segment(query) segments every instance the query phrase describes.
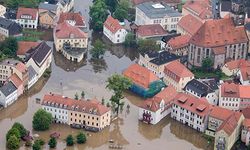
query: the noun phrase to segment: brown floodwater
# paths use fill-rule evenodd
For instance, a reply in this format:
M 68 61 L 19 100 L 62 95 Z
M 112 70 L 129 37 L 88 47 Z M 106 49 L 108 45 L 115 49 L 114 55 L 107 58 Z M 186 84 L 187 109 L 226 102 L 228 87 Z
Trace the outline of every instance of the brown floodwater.
M 51 67 L 52 71 L 51 75 L 49 79 L 39 79 L 38 83 L 26 94 L 19 98 L 19 100 L 9 107 L 0 111 L 0 150 L 5 150 L 5 134 L 10 129 L 14 122 L 20 122 L 33 134 L 38 134 L 40 139 L 41 138 L 48 142 L 50 133 L 55 132 L 59 132 L 62 136 L 58 139 L 57 150 L 68 149 L 76 150 L 89 149 L 108 150 L 110 145 L 109 140 L 114 140 L 114 145 L 121 145 L 123 149 L 134 150 L 145 150 L 149 149 L 164 150 L 185 150 L 208 149 L 213 149 L 213 143 L 208 147 L 207 141 L 202 136 L 202 134 L 173 120 L 168 116 L 156 125 L 153 126 L 142 123 L 138 121 L 138 106 L 143 100 L 129 92 L 125 93 L 125 107 L 128 103 L 131 106 L 129 110 L 125 109 L 120 113 L 118 118 L 112 122 L 111 126 L 106 128 L 102 131 L 97 133 L 87 132 L 87 143 L 82 145 L 77 144 L 72 147 L 67 147 L 64 139 L 65 139 L 68 134 L 76 135 L 81 129 L 73 129 L 66 125 L 54 124 L 51 127 L 49 131 L 41 132 L 32 131 L 32 117 L 36 110 L 38 110 L 42 106 L 36 102 L 35 98 L 42 98 L 44 94 L 51 92 L 66 95 L 64 96 L 74 97 L 75 93 L 78 92 L 85 91 L 86 98 L 91 98 L 95 97 L 99 99 L 104 98 L 107 102 L 112 93 L 105 88 L 106 84 L 105 82 L 108 77 L 115 73 L 120 73 L 131 64 L 135 62 L 138 55 L 134 50 L 125 48 L 121 46 L 113 46 L 109 45 L 108 50 L 105 54 L 103 60 L 91 60 L 89 56 L 79 64 L 69 62 L 59 54 L 55 53 Z M 88 21 L 88 8 L 91 4 L 91 0 L 75 0 L 76 4 L 75 10 L 80 11 Z M 100 38 L 105 42 L 106 39 L 100 34 L 93 34 L 90 39 Z M 50 149 L 46 144 L 42 149 Z M 22 145 L 21 149 L 30 149 Z M 50 41 L 51 46 L 53 45 Z

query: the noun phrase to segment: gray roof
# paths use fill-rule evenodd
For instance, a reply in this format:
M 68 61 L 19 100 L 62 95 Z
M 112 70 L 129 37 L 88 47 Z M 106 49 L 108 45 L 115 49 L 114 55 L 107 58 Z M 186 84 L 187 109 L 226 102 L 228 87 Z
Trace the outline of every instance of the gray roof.
M 158 3 L 150 1 L 151 2 L 147 2 L 137 5 L 136 7 L 140 9 L 143 12 L 150 18 L 162 18 L 166 16 L 173 17 L 177 17 L 181 16 L 181 13 L 180 13 L 172 8 L 170 6 L 163 2 L 162 3 Z
M 1 87 L 0 86 L 0 90 L 6 97 L 13 93 L 13 92 L 17 90 L 17 89 L 13 83 L 11 82 L 7 82 L 7 84 L 6 84 Z
M 40 9 L 44 9 L 50 11 L 56 11 L 58 7 L 58 5 L 53 4 L 43 3 L 41 2 L 38 7 Z
M 9 35 L 14 35 L 21 34 L 22 32 L 22 27 L 18 24 L 15 22 L 5 18 L 0 17 L 0 27 L 5 29 L 9 31 Z
M 16 66 L 20 61 L 13 59 L 4 59 L 4 60 L 0 62 L 0 65 L 5 65 L 12 66 Z
M 32 66 L 29 66 L 28 68 L 28 72 L 29 80 L 31 80 L 37 73 Z

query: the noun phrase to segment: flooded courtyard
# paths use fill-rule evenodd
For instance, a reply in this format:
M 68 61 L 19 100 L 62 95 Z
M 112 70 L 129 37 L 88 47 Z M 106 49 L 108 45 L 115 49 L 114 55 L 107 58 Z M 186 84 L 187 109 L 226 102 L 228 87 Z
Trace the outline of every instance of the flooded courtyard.
M 42 107 L 36 102 L 36 98 L 42 99 L 44 94 L 51 92 L 61 94 L 69 97 L 73 97 L 77 91 L 79 95 L 83 90 L 85 93 L 85 98 L 91 98 L 95 97 L 100 100 L 104 97 L 106 104 L 112 93 L 105 88 L 106 84 L 105 82 L 108 77 L 115 73 L 120 73 L 131 64 L 135 62 L 138 55 L 134 50 L 126 49 L 121 46 L 113 46 L 106 52 L 103 60 L 91 60 L 91 58 L 88 54 L 87 59 L 78 64 L 68 62 L 62 55 L 55 53 L 51 66 L 52 72 L 49 79 L 40 79 L 38 83 L 34 86 L 32 90 L 19 98 L 19 100 L 9 107 L 0 111 L 0 149 L 5 150 L 5 136 L 7 132 L 15 122 L 20 122 L 29 130 L 34 134 L 39 134 L 39 138 L 41 138 L 48 142 L 49 136 L 52 132 L 59 132 L 62 136 L 58 139 L 57 150 L 68 149 L 95 149 L 104 150 L 109 149 L 109 140 L 113 139 L 115 144 L 123 146 L 123 149 L 136 150 L 145 150 L 149 149 L 164 150 L 185 150 L 208 149 L 213 149 L 213 144 L 208 145 L 207 140 L 202 137 L 202 134 L 173 120 L 169 116 L 164 119 L 155 126 L 145 124 L 138 121 L 138 106 L 143 100 L 129 92 L 125 94 L 125 107 L 128 103 L 130 107 L 129 111 L 125 109 L 119 114 L 119 118 L 112 122 L 110 127 L 106 128 L 102 131 L 97 133 L 87 132 L 87 143 L 82 145 L 75 145 L 72 147 L 67 147 L 64 139 L 65 139 L 68 134 L 76 135 L 81 129 L 73 129 L 66 125 L 57 124 L 53 124 L 49 131 L 41 132 L 32 131 L 32 118 L 35 111 Z M 87 21 L 89 20 L 88 13 L 88 9 L 91 4 L 91 0 L 75 0 L 75 11 L 81 11 Z M 90 40 L 98 38 L 102 39 L 101 34 L 94 34 Z M 30 149 L 22 145 L 21 149 Z M 44 149 L 49 149 L 49 146 L 44 146 Z

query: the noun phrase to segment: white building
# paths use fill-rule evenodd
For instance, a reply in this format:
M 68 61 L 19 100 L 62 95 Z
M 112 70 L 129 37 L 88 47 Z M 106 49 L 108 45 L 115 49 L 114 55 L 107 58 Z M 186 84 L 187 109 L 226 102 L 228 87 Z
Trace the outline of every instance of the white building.
M 210 105 L 205 98 L 198 99 L 198 98 L 182 93 L 179 93 L 175 98 L 175 99 L 172 106 L 171 118 L 172 118 L 200 132 L 204 132 L 206 130 L 207 126 L 208 119 L 208 115 L 211 109 Z
M 160 3 L 150 2 L 144 2 L 146 3 L 142 3 L 136 6 L 136 10 L 135 23 L 137 25 L 159 24 L 166 30 L 169 31 L 176 30 L 178 21 L 180 20 L 182 16 L 179 12 L 175 10 L 165 3 L 164 2 Z
M 38 21 L 38 11 L 37 9 L 29 8 L 25 8 L 19 7 L 17 12 L 16 21 L 19 24 L 24 28 L 33 29 L 37 29 Z
M 224 83 L 220 86 L 219 99 L 219 106 L 225 108 L 236 111 L 241 110 L 249 106 L 250 106 L 250 86 L 244 85 L 237 85 L 233 83 Z
M 238 60 L 233 60 L 226 63 L 225 64 L 221 69 L 223 73 L 224 73 L 228 76 L 232 76 L 237 75 L 237 74 L 241 68 L 249 66 L 247 67 L 250 67 L 250 61 L 248 61 L 244 59 L 236 59 Z
M 115 44 L 122 43 L 125 41 L 125 38 L 128 32 L 126 31 L 124 27 L 121 26 L 118 20 L 113 18 L 112 16 L 108 16 L 108 17 L 104 23 L 103 29 L 103 33 L 111 42 Z
M 144 101 L 142 105 L 139 108 L 139 120 L 140 120 L 144 122 L 152 124 L 156 124 L 166 116 L 170 114 L 171 113 L 171 109 L 174 98 L 177 94 L 176 90 L 171 86 L 170 86 L 166 88 L 152 98 Z
M 0 17 L 4 17 L 4 15 L 6 12 L 6 7 L 2 5 L 0 5 Z
M 219 88 L 218 87 L 217 82 L 213 79 L 206 79 L 200 80 L 202 79 L 196 80 L 198 79 L 194 79 L 187 83 L 187 84 L 184 89 L 187 93 L 188 94 L 190 94 L 198 98 L 205 97 L 208 101 L 210 104 L 214 105 L 218 105 Z
M 0 103 L 3 107 L 7 108 L 6 107 L 10 105 L 17 100 L 18 96 L 17 92 L 17 88 L 15 86 L 12 82 L 8 82 L 1 87 L 0 88 Z
M 242 130 L 241 133 L 241 141 L 245 143 L 247 145 L 249 145 L 250 139 L 250 119 L 244 119 L 243 124 Z
M 250 85 L 250 65 L 248 66 L 241 67 L 237 73 L 237 75 L 240 79 L 241 84 L 244 85 Z
M 30 89 L 38 80 L 38 75 L 32 66 L 29 66 L 28 69 L 28 89 Z

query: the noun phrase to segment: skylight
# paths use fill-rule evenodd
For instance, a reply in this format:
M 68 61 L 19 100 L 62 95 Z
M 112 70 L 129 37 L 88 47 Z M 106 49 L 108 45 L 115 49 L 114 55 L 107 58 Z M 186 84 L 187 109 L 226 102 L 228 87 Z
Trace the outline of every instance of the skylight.
M 162 4 L 158 3 L 157 4 L 153 4 L 152 7 L 154 7 L 156 9 L 165 8 Z

